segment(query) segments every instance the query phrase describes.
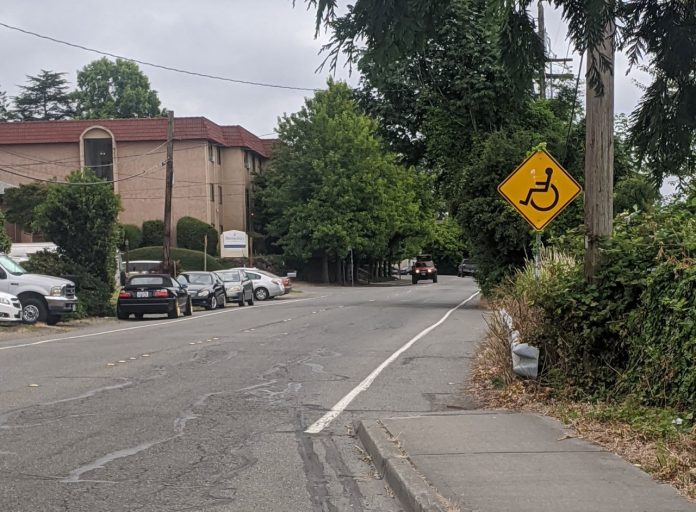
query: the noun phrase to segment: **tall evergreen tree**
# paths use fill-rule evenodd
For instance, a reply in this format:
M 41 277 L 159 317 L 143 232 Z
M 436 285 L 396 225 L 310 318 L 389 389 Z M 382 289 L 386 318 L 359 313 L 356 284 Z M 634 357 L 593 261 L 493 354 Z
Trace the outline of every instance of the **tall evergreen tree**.
M 75 114 L 67 80 L 63 77 L 66 73 L 42 70 L 37 76 L 27 76 L 28 85 L 20 87 L 21 93 L 14 100 L 14 113 L 20 120 L 50 120 L 69 119 Z
M 0 90 L 0 122 L 11 120 L 12 116 L 10 109 L 9 100 L 8 100 L 6 91 Z

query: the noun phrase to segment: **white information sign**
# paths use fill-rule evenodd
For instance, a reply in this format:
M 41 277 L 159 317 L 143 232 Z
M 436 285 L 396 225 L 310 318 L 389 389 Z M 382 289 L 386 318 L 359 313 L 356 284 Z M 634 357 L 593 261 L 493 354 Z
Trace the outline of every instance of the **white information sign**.
M 222 233 L 220 238 L 221 258 L 233 258 L 248 257 L 248 250 L 249 244 L 248 235 L 242 231 L 231 230 Z

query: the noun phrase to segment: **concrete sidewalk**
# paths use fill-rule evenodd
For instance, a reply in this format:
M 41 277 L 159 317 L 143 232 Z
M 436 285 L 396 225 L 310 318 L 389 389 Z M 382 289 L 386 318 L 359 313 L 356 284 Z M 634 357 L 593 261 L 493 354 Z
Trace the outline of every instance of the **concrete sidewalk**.
M 658 483 L 645 473 L 628 462 L 596 445 L 571 437 L 559 422 L 540 415 L 490 411 L 468 411 L 459 413 L 390 418 L 359 422 L 357 431 L 362 442 L 377 467 L 408 511 L 552 512 L 696 512 L 696 505 L 679 496 L 673 488 Z

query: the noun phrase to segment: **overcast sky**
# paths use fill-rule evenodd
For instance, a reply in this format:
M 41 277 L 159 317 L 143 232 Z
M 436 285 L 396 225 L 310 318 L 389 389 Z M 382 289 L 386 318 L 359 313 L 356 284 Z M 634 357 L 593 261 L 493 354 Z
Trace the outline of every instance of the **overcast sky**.
M 298 0 L 294 9 L 291 0 L 121 0 L 117 2 L 99 2 L 92 0 L 3 0 L 0 21 L 32 31 L 112 53 L 168 66 L 239 79 L 318 89 L 325 84 L 329 71 L 315 72 L 324 58 L 317 53 L 325 39 L 314 40 L 314 13 L 305 9 L 303 0 Z M 301 108 L 306 92 L 264 88 L 220 82 L 141 66 L 158 93 L 164 107 L 174 110 L 177 116 L 205 116 L 218 124 L 240 124 L 258 135 L 269 135 L 276 126 L 277 117 L 286 112 L 293 112 Z M 101 56 L 84 51 L 56 44 L 0 27 L 0 88 L 15 96 L 28 74 L 35 75 L 42 69 L 67 72 L 67 78 L 74 86 L 77 70 Z M 631 112 L 640 96 L 640 91 L 625 74 L 627 61 L 620 55 L 617 65 L 616 112 Z M 547 28 L 552 51 L 564 58 L 569 50 L 559 13 L 547 8 Z M 349 77 L 346 70 L 340 68 L 338 76 L 356 84 L 358 76 Z M 644 75 L 633 73 L 632 77 L 646 81 Z M 577 72 L 577 61 L 572 72 Z

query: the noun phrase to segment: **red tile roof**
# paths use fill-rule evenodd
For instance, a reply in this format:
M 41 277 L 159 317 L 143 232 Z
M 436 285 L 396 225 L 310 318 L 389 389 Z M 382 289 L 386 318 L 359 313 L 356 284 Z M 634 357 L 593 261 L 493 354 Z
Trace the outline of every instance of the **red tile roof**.
M 102 127 L 112 131 L 116 141 L 128 142 L 145 141 L 165 141 L 167 136 L 167 118 L 147 118 L 145 119 L 109 119 L 13 122 L 0 123 L 0 145 L 67 143 L 78 143 L 82 133 L 89 128 Z M 240 126 L 220 126 L 204 117 L 183 117 L 174 119 L 174 140 L 208 140 L 227 147 L 242 147 L 250 149 L 265 157 L 269 157 L 269 151 L 263 141 L 253 134 Z

